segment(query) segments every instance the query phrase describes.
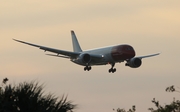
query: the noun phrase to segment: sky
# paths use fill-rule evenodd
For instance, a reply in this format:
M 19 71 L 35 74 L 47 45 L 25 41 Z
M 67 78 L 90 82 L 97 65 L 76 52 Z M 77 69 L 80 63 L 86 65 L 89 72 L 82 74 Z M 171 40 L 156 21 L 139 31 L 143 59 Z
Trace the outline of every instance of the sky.
M 174 97 L 180 98 L 179 93 L 169 93 L 165 92 L 165 88 L 172 85 L 180 86 L 180 58 L 179 60 L 180 52 L 180 31 L 180 0 L 153 0 L 149 1 L 145 0 L 110 0 L 72 0 L 52 0 L 54 1 L 44 0 L 33 1 L 31 0 L 0 0 L 0 79 L 9 78 L 9 83 L 13 84 L 25 81 L 30 81 L 35 80 L 45 85 L 45 92 L 52 93 L 57 96 L 68 95 L 68 99 L 74 102 L 74 104 L 78 104 L 77 112 L 113 112 L 113 108 L 123 108 L 127 110 L 133 106 L 131 105 L 136 105 L 137 112 L 148 112 L 147 108 L 154 107 L 151 101 L 154 97 L 162 104 L 167 104 L 171 102 Z M 111 66 L 110 65 L 102 66 L 93 66 L 91 71 L 87 72 L 83 71 L 83 67 L 75 64 L 66 59 L 47 56 L 43 51 L 36 48 L 18 43 L 12 40 L 13 38 L 30 42 L 36 44 L 59 49 L 64 50 L 72 51 L 72 44 L 70 30 L 74 30 L 83 50 L 107 46 L 127 43 L 134 47 L 137 56 L 151 54 L 160 52 L 160 55 L 152 58 L 143 59 L 143 65 L 139 68 L 135 69 L 124 66 L 126 63 L 117 63 L 115 66 L 117 72 L 109 75 L 108 70 Z

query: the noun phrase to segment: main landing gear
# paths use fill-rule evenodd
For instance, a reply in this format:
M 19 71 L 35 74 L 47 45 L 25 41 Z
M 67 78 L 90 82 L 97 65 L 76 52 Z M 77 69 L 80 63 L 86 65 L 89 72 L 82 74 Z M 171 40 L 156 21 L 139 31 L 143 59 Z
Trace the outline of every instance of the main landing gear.
M 84 66 L 84 71 L 88 70 L 86 71 L 88 71 L 92 69 L 91 66 L 86 66 L 85 68 Z
M 115 66 L 115 63 L 110 64 L 113 66 L 109 69 L 109 73 L 111 73 L 112 71 L 112 73 L 116 72 L 116 68 L 112 68 Z

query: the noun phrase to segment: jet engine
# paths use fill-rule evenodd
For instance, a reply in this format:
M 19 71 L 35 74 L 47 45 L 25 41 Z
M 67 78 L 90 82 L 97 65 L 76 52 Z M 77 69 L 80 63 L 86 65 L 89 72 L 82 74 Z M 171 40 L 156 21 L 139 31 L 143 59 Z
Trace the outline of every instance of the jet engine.
M 140 58 L 133 58 L 129 60 L 128 60 L 126 64 L 126 66 L 128 66 L 132 68 L 137 68 L 141 66 L 142 62 Z
M 91 60 L 91 56 L 90 55 L 86 53 L 83 53 L 79 55 L 78 59 L 80 63 L 86 64 L 90 62 Z

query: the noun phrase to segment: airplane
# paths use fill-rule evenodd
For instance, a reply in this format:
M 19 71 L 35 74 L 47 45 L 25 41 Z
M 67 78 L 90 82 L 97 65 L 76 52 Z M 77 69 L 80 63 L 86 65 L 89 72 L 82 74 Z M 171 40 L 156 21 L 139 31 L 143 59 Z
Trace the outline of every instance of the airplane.
M 133 47 L 127 44 L 123 44 L 110 46 L 106 47 L 83 51 L 80 46 L 78 40 L 74 31 L 72 29 L 71 32 L 72 42 L 73 48 L 73 52 L 71 51 L 61 50 L 43 46 L 38 45 L 30 43 L 15 39 L 12 40 L 25 44 L 35 47 L 36 47 L 42 50 L 51 52 L 56 54 L 48 54 L 46 55 L 59 57 L 63 58 L 67 58 L 74 63 L 80 65 L 84 66 L 84 71 L 89 71 L 93 68 L 90 66 L 101 65 L 105 65 L 110 64 L 111 66 L 110 70 L 109 68 L 109 73 L 113 73 L 116 72 L 116 68 L 114 68 L 114 67 L 116 63 L 120 63 L 126 61 L 125 66 L 128 66 L 132 68 L 137 68 L 141 66 L 142 64 L 142 59 L 145 58 L 159 55 L 160 53 L 153 54 L 144 56 L 135 57 L 135 51 Z

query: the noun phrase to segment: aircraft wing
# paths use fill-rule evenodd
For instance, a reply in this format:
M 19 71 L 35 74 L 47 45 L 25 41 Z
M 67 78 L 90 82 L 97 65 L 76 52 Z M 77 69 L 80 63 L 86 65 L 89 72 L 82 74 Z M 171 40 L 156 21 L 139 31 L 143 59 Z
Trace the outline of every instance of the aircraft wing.
M 137 58 L 141 58 L 139 59 L 150 57 L 156 56 L 160 54 L 161 53 L 155 53 L 157 54 L 153 54 L 144 56 L 135 57 Z
M 26 42 L 14 39 L 12 40 L 25 44 L 32 46 L 37 47 L 42 50 L 47 51 L 54 53 L 56 53 L 58 57 L 69 58 L 75 58 L 81 53 L 76 52 L 66 51 L 52 48 L 42 46 L 34 44 L 33 44 Z M 63 55 L 65 56 L 58 56 L 59 54 Z M 53 56 L 52 54 L 51 56 Z

